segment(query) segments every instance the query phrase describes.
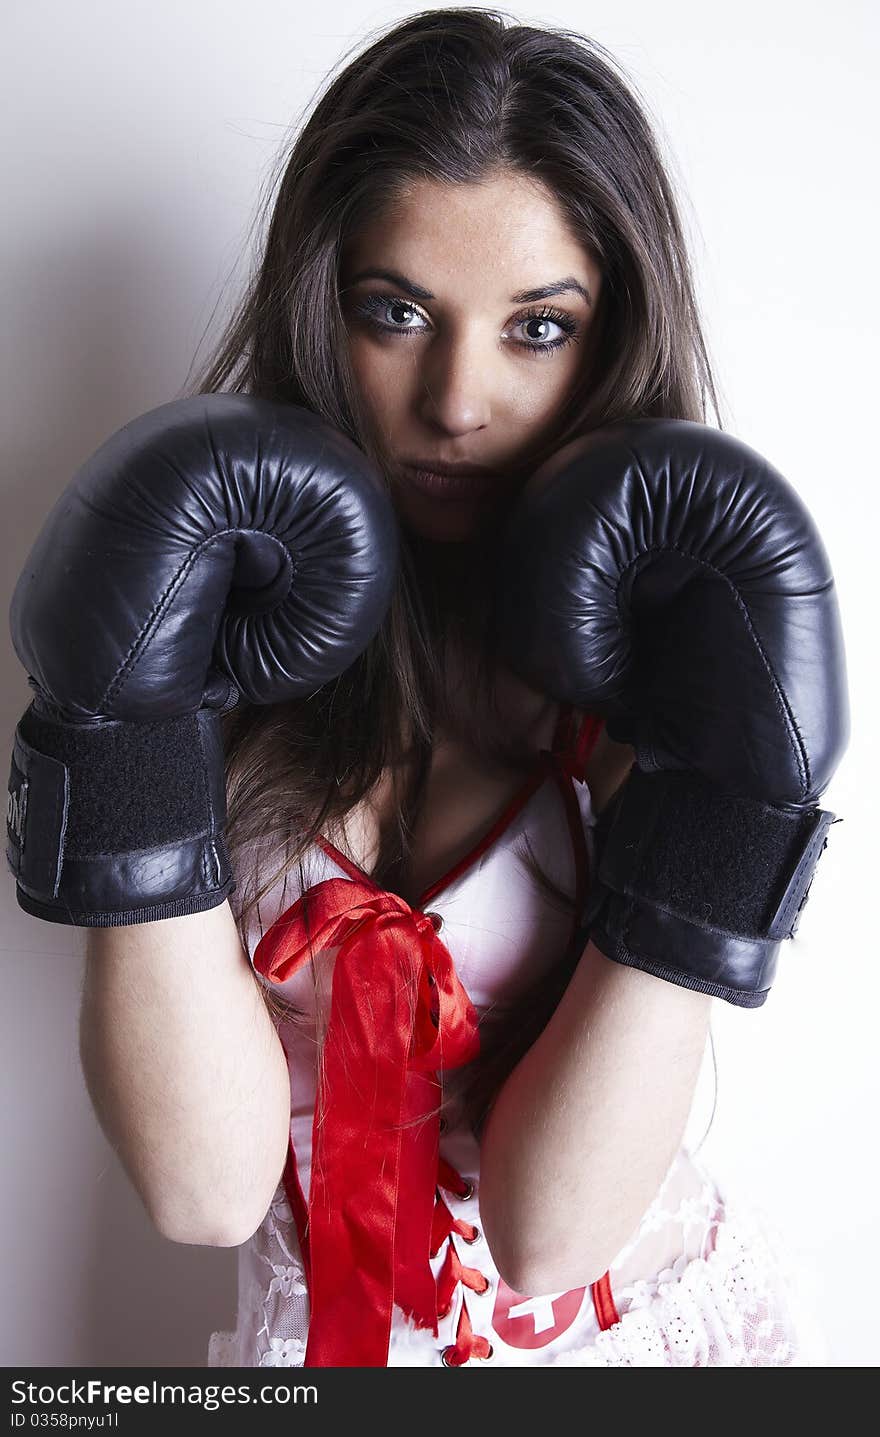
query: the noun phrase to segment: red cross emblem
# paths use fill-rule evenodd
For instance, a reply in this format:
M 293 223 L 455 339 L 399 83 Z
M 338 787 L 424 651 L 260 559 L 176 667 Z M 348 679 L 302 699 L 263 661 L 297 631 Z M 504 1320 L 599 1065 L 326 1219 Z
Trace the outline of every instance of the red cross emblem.
M 516 1293 L 500 1277 L 491 1324 L 496 1333 L 508 1346 L 524 1349 L 533 1349 L 546 1346 L 569 1328 L 581 1309 L 586 1286 L 562 1293 L 531 1297 Z

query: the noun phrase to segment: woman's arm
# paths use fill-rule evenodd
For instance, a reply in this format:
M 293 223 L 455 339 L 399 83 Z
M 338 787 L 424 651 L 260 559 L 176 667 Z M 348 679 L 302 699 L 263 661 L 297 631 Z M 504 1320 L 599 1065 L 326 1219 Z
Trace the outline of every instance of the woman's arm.
M 157 1229 L 174 1242 L 220 1246 L 237 1246 L 253 1233 L 267 1211 L 286 1159 L 290 1116 L 289 1074 L 283 1048 L 244 951 L 228 901 L 208 911 L 134 926 L 89 929 L 80 1030 L 80 1052 L 87 1088 L 102 1128 L 118 1154 Z
M 499 1271 L 513 1291 L 530 1294 L 563 1291 L 598 1280 L 635 1229 L 661 1184 L 684 1134 L 706 1043 L 711 998 L 609 960 L 590 941 L 551 1020 L 500 1089 L 484 1126 L 481 1142 L 480 1210 L 486 1238 Z

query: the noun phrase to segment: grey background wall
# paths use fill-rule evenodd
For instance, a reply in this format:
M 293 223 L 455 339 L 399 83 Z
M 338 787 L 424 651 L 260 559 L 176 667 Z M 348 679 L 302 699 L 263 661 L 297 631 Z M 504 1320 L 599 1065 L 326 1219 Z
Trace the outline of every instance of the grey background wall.
M 876 1365 L 876 1023 L 878 984 L 872 899 L 876 888 L 875 671 L 877 471 L 874 437 L 877 338 L 875 149 L 878 42 L 876 6 L 740 0 L 735 12 L 690 0 L 602 0 L 511 9 L 518 19 L 585 30 L 616 53 L 651 107 L 682 189 L 709 341 L 726 405 L 725 426 L 769 458 L 800 490 L 818 523 L 836 571 L 848 644 L 854 727 L 851 749 L 825 800 L 842 817 L 818 871 L 800 937 L 787 948 L 770 1002 L 755 1015 L 716 1004 L 712 1022 L 719 1062 L 719 1106 L 702 1157 L 780 1223 L 814 1274 L 836 1365 Z M 7 7 L 3 105 L 2 350 L 2 610 L 46 512 L 84 458 L 128 419 L 176 396 L 231 306 L 250 259 L 249 231 L 258 196 L 279 147 L 324 76 L 371 30 L 417 7 L 331 2 L 306 14 L 278 1 L 79 0 L 35 0 Z M 17 908 L 11 874 L 0 877 L 4 1172 L 0 1211 L 0 1361 L 7 1365 L 201 1365 L 211 1329 L 233 1325 L 236 1252 L 172 1245 L 154 1232 L 92 1113 L 76 1056 L 83 934 L 30 919 Z M 3 621 L 0 631 L 2 752 L 30 694 Z M 693 1129 L 704 1127 L 712 1077 L 702 1076 Z

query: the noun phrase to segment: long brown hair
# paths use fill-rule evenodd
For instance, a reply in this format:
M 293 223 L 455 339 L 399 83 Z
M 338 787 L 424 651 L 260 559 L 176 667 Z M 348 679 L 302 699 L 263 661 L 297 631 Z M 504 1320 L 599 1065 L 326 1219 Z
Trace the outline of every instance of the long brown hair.
M 522 173 L 545 183 L 603 275 L 593 364 L 560 417 L 552 448 L 591 428 L 648 415 L 706 421 L 707 400 L 722 427 L 677 200 L 643 103 L 609 51 L 574 31 L 521 24 L 502 10 L 466 8 L 421 11 L 380 32 L 330 80 L 279 165 L 260 212 L 264 230 L 259 261 L 218 345 L 187 393 L 246 392 L 309 407 L 350 437 L 382 468 L 388 458 L 362 407 L 349 365 L 338 281 L 345 242 L 411 181 L 478 182 L 497 172 Z M 386 621 L 357 663 L 308 699 L 261 708 L 243 704 L 225 716 L 229 846 L 238 884 L 232 903 L 242 935 L 261 898 L 297 863 L 314 839 L 372 793 L 383 774 L 395 777 L 394 822 L 383 831 L 373 879 L 390 890 L 406 866 L 438 726 L 463 734 L 477 752 L 523 768 L 530 760 L 505 733 L 495 703 L 492 660 L 485 641 L 491 604 L 478 542 L 436 545 L 403 532 L 400 575 Z M 493 1094 L 548 1021 L 580 954 L 573 946 L 536 992 L 528 992 L 490 1039 L 488 1024 L 481 1031 L 482 1051 L 460 1096 L 478 1132 Z M 467 715 L 451 711 L 444 675 L 452 645 L 472 671 Z M 290 1017 L 290 1009 L 267 992 L 270 1010 Z

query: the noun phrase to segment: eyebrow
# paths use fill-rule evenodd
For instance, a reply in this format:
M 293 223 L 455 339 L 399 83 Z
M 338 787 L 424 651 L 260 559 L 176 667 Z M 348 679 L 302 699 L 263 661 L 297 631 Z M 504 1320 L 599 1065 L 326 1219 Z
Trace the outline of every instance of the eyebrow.
M 569 292 L 578 293 L 592 308 L 592 298 L 589 290 L 574 277 L 570 276 L 549 284 L 521 291 L 511 296 L 509 302 L 519 304 L 532 302 Z M 433 293 L 396 271 L 382 268 L 369 268 L 358 272 L 350 282 L 352 286 L 363 280 L 372 279 L 383 279 L 421 300 L 431 300 L 435 298 Z

